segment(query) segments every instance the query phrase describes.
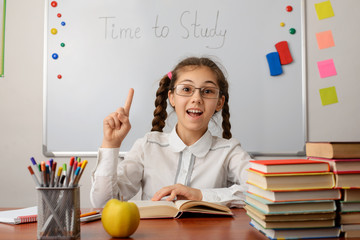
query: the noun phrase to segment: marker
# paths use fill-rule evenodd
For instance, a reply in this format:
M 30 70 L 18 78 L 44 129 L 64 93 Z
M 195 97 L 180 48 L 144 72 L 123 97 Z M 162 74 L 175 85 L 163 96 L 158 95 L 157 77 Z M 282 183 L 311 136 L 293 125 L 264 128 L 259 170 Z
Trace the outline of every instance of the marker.
M 46 179 L 46 168 L 45 163 L 43 160 L 41 163 L 41 176 L 43 180 L 43 182 L 42 182 L 44 187 L 46 187 L 47 184 Z
M 76 170 L 78 166 L 78 162 L 76 161 L 75 160 L 73 167 L 74 171 L 73 172 L 73 178 L 75 175 L 75 170 Z
M 50 166 L 48 165 L 44 166 L 46 167 L 46 187 L 49 187 L 50 185 Z
M 55 183 L 55 187 L 58 187 L 59 186 L 60 176 L 62 172 L 62 167 L 60 166 L 58 170 Z
M 28 169 L 36 185 L 36 186 L 40 187 L 41 186 L 35 174 L 34 173 L 34 172 L 31 166 L 28 166 Z
M 35 157 L 31 157 L 30 159 L 32 163 L 32 165 L 31 166 L 36 177 L 38 177 L 38 174 L 37 176 L 36 172 L 39 172 L 39 176 L 40 175 L 40 169 L 36 170 L 36 168 L 38 168 L 37 164 L 34 158 Z
M 72 180 L 69 187 L 73 187 L 76 186 L 76 182 L 79 176 L 79 172 L 80 174 L 81 167 L 78 167 L 75 172 L 74 178 Z
M 57 163 L 58 162 L 54 162 L 52 165 L 51 173 L 50 182 L 50 187 L 54 187 L 54 180 L 55 174 Z
M 69 168 L 67 172 L 65 186 L 69 186 L 69 184 L 71 177 L 73 167 L 75 159 L 74 157 L 71 157 L 69 165 L 70 165 Z
M 63 187 L 63 184 L 66 177 L 65 175 L 61 175 L 60 180 L 59 187 Z
M 89 161 L 85 160 L 84 161 L 81 166 L 81 171 L 77 181 L 76 184 L 77 185 L 83 173 L 88 162 Z
M 43 187 L 44 186 L 43 177 L 43 172 L 41 170 L 41 164 L 38 164 L 38 167 L 40 175 L 40 179 L 41 185 L 39 186 Z

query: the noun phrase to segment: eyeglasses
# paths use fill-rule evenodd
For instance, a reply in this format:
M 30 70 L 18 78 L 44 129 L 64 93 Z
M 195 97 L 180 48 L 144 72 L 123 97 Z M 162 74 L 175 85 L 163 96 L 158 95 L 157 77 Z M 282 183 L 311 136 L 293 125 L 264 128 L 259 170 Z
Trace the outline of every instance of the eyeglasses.
M 178 95 L 188 97 L 193 96 L 194 93 L 196 89 L 199 89 L 200 93 L 200 94 L 203 98 L 214 99 L 219 98 L 220 92 L 221 91 L 217 88 L 213 87 L 208 87 L 196 88 L 195 86 L 191 85 L 183 84 L 179 84 L 174 87 L 175 93 Z

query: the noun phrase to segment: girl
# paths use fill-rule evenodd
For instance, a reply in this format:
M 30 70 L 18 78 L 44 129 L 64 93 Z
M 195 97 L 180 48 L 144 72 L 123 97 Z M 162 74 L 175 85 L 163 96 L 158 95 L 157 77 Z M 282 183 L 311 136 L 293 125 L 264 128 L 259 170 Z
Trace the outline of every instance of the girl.
M 126 201 L 142 190 L 141 200 L 161 200 L 164 196 L 167 200 L 182 199 L 199 200 L 219 202 L 230 207 L 242 207 L 246 187 L 246 171 L 250 157 L 240 146 L 239 142 L 231 137 L 229 117 L 228 94 L 228 83 L 221 69 L 211 59 L 191 57 L 183 60 L 170 72 L 161 79 L 156 94 L 154 117 L 152 124 L 152 130 L 142 138 L 136 141 L 132 148 L 125 156 L 123 160 L 119 160 L 119 150 L 121 143 L 131 128 L 129 120 L 129 113 L 134 92 L 130 89 L 125 105 L 105 118 L 103 124 L 104 135 L 102 145 L 99 150 L 96 166 L 92 174 L 92 186 L 90 196 L 93 207 L 103 207 L 109 199 L 123 197 Z M 209 122 L 213 115 L 221 110 L 222 113 L 223 138 L 212 136 L 208 128 Z M 178 122 L 170 133 L 162 133 L 167 115 L 167 100 L 176 112 Z

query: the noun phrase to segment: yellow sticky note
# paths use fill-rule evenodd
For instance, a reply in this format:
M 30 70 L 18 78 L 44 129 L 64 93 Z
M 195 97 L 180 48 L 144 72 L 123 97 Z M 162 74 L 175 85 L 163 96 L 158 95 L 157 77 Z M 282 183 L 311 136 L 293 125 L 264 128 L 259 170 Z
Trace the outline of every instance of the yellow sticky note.
M 316 33 L 316 37 L 319 49 L 323 49 L 335 46 L 335 44 L 333 38 L 332 32 L 333 31 L 329 30 L 327 31 Z
M 318 3 L 315 4 L 315 8 L 317 13 L 318 19 L 321 20 L 326 18 L 333 17 L 334 15 L 333 9 L 331 4 L 330 0 L 326 1 Z
M 319 90 L 322 104 L 323 106 L 336 103 L 338 102 L 338 100 L 336 91 L 335 86 L 331 87 L 325 88 Z

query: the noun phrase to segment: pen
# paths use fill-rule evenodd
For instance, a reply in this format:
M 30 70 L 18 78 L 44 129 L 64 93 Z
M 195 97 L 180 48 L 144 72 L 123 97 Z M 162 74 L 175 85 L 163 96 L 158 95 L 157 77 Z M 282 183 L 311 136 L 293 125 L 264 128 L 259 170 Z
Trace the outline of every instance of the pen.
M 82 217 L 90 216 L 93 215 L 98 214 L 101 212 L 99 211 L 94 211 L 86 213 L 80 215 L 80 219 Z
M 71 157 L 69 165 L 69 168 L 67 172 L 66 181 L 65 186 L 69 186 L 69 184 L 71 177 L 73 167 L 74 163 L 74 159 L 76 158 L 72 157 Z
M 31 166 L 28 166 L 28 169 L 36 185 L 37 186 L 41 186 L 35 174 L 34 173 L 34 172 Z

